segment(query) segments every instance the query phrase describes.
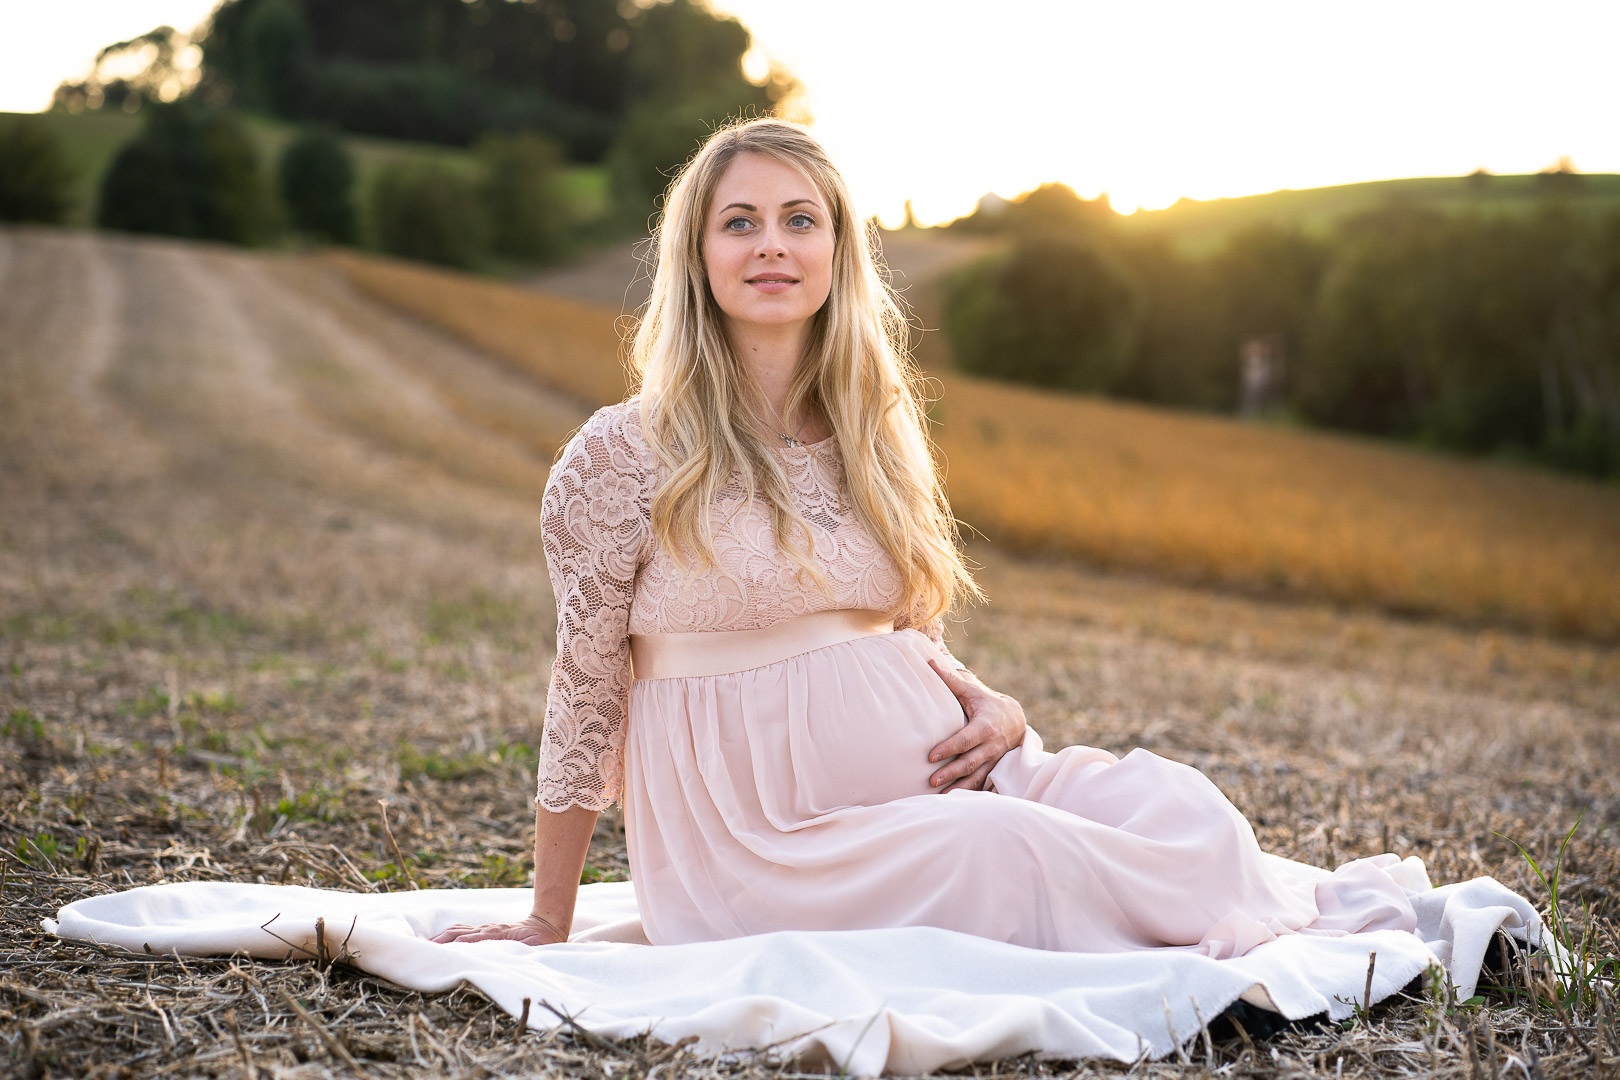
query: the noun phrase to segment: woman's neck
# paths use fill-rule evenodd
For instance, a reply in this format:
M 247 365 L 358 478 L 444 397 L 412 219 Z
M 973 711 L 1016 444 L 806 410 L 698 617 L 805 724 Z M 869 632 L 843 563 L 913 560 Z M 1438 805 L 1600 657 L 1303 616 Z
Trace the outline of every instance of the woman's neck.
M 727 327 L 730 343 L 739 363 L 748 371 L 764 400 L 755 404 L 762 409 L 762 418 L 766 423 L 782 425 L 778 432 L 808 442 L 816 441 L 830 433 L 819 415 L 802 410 L 794 417 L 786 414 L 789 393 L 808 340 L 807 324 L 777 326 L 752 324 Z

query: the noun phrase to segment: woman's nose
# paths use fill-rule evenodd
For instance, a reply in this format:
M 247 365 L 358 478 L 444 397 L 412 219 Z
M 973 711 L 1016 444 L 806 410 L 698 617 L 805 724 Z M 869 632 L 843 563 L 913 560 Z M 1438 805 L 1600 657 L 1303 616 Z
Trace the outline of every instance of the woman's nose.
M 764 259 L 775 257 L 785 257 L 785 246 L 774 228 L 768 227 L 761 231 L 759 244 L 755 256 Z

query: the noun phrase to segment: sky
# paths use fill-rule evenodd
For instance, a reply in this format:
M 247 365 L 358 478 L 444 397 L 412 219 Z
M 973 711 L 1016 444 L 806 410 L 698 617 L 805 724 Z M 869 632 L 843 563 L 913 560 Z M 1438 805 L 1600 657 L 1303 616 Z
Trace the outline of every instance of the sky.
M 907 198 L 924 224 L 964 214 L 988 190 L 1010 197 L 1046 181 L 1064 181 L 1089 198 L 1106 191 L 1118 211 L 1166 206 L 1180 197 L 1212 198 L 1396 177 L 1537 171 L 1567 156 L 1584 172 L 1620 172 L 1620 88 L 1611 54 L 1620 34 L 1618 0 L 1400 0 L 708 0 L 714 9 L 738 16 L 756 35 L 756 66 L 772 59 L 800 77 L 814 129 L 844 170 L 863 206 L 892 225 L 902 219 Z M 57 82 L 84 74 L 99 47 L 166 23 L 186 30 L 204 19 L 215 0 L 0 0 L 0 112 L 44 109 Z

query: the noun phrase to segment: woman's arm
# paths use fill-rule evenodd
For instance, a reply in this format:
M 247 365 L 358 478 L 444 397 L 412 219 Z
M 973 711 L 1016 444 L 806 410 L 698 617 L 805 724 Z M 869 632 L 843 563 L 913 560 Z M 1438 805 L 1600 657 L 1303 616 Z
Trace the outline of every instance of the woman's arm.
M 565 942 L 569 935 L 580 879 L 597 818 L 599 812 L 576 806 L 557 813 L 537 806 L 535 830 L 535 870 L 533 906 L 529 915 L 519 921 L 481 925 L 455 924 L 430 939 L 440 943 L 492 940 L 516 940 L 532 946 Z
M 477 927 L 456 925 L 436 936 L 435 941 L 472 941 L 497 938 L 544 944 L 567 940 L 581 874 L 598 812 L 619 797 L 623 781 L 623 750 L 630 671 L 628 622 L 635 577 L 649 541 L 647 474 L 638 443 L 625 423 L 629 410 L 623 405 L 600 410 L 581 428 L 554 466 L 542 499 L 541 536 L 558 613 L 556 658 L 551 671 L 537 780 L 534 905 L 526 919 Z

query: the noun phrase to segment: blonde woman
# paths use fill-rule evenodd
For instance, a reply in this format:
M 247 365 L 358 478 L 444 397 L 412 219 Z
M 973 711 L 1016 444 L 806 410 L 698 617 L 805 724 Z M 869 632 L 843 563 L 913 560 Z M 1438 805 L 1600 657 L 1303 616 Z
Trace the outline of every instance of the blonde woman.
M 990 690 L 954 661 L 942 642 L 942 615 L 976 589 L 961 558 L 904 348 L 904 326 L 841 176 L 802 127 L 762 118 L 716 132 L 672 185 L 658 232 L 655 284 L 633 345 L 641 392 L 592 416 L 561 454 L 543 499 L 543 538 L 558 609 L 558 634 L 538 786 L 533 910 L 514 922 L 448 928 L 435 941 L 511 939 L 538 945 L 567 940 L 583 863 L 598 812 L 622 797 L 632 878 L 646 935 L 653 944 L 695 942 L 777 930 L 934 926 L 1039 948 L 1102 952 L 1171 946 L 1231 957 L 1281 934 L 1414 927 L 1414 912 L 1380 856 L 1311 878 L 1261 854 L 1249 824 L 1202 774 L 1138 749 L 1123 759 L 1083 746 L 1046 754 L 1015 700 Z

